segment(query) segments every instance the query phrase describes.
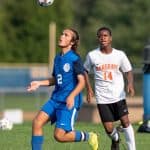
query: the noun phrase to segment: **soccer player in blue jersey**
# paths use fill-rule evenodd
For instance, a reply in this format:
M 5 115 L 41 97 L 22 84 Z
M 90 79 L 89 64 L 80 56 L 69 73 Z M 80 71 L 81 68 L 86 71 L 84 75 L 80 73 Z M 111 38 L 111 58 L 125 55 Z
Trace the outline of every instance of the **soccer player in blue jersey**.
M 74 123 L 76 119 L 79 110 L 82 104 L 82 96 L 81 92 L 85 85 L 84 71 L 80 56 L 76 52 L 79 41 L 79 36 L 77 32 L 73 29 L 69 28 L 64 30 L 60 36 L 59 40 L 58 45 L 61 49 L 61 52 L 55 57 L 53 71 L 52 76 L 49 80 L 33 81 L 31 83 L 27 90 L 30 92 L 35 90 L 41 86 L 48 86 L 55 85 L 55 88 L 52 94 L 50 99 L 44 104 L 34 119 L 32 125 L 32 150 L 42 150 L 43 138 L 43 132 L 42 128 L 47 122 L 51 121 L 52 124 L 55 123 L 54 138 L 59 142 L 73 142 L 88 141 L 88 142 L 93 150 L 98 150 L 98 141 L 96 133 L 90 132 L 91 133 L 80 131 L 74 130 Z

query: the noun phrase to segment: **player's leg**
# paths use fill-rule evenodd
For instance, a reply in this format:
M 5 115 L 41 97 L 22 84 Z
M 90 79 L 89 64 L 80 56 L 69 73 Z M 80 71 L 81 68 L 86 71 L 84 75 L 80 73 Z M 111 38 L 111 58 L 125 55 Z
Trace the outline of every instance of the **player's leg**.
M 117 130 L 113 125 L 113 122 L 103 122 L 103 126 L 104 126 L 106 132 L 111 139 L 112 140 L 111 149 L 112 150 L 119 150 L 119 145 L 120 139 L 119 134 Z
M 122 127 L 123 125 L 123 129 L 125 136 L 126 141 L 128 148 L 128 150 L 136 150 L 135 140 L 134 131 L 132 126 L 129 121 L 128 115 L 123 115 L 125 116 L 121 117 L 120 121 L 121 120 Z
M 111 150 L 119 150 L 119 134 L 117 130 L 114 126 L 113 123 L 115 120 L 113 112 L 115 111 L 113 111 L 114 109 L 114 105 L 112 104 L 99 104 L 97 105 L 99 113 L 99 114 L 101 118 L 103 125 L 108 136 L 111 138 L 112 142 L 111 146 Z
M 43 106 L 41 110 L 34 119 L 32 125 L 32 150 L 42 150 L 43 138 L 43 127 L 50 119 L 50 115 L 51 117 L 51 122 L 54 121 L 55 121 L 55 112 L 54 114 L 55 110 L 55 103 L 51 100 L 47 102 L 43 105 Z
M 59 128 L 55 128 L 54 136 L 57 141 L 62 142 L 74 142 L 87 141 L 89 138 L 89 134 L 88 132 L 78 131 L 68 131 L 68 132 L 63 129 Z
M 32 125 L 32 143 L 31 141 L 32 145 L 32 150 L 42 150 L 43 138 L 43 129 L 42 129 L 45 123 L 47 123 L 48 119 L 49 121 L 49 116 L 44 112 L 43 111 L 39 111 L 39 112 L 34 119 Z
M 117 108 L 118 106 L 118 113 L 120 117 L 121 125 L 122 125 L 125 136 L 126 141 L 128 148 L 128 150 L 134 150 L 136 149 L 135 144 L 134 130 L 133 129 L 131 124 L 130 123 L 128 116 L 128 110 L 126 102 L 126 100 L 123 100 L 119 102 Z
M 56 111 L 57 117 L 57 119 L 56 126 L 54 134 L 55 139 L 60 142 L 74 142 L 87 141 L 91 140 L 91 138 L 96 140 L 94 141 L 93 139 L 93 146 L 93 150 L 97 150 L 98 146 L 98 142 L 97 135 L 94 133 L 90 133 L 82 131 L 78 131 L 74 130 L 74 125 L 77 115 L 77 111 L 74 107 L 72 110 L 64 109 L 60 110 L 59 108 L 57 112 Z
M 66 132 L 65 130 L 58 128 L 57 129 L 56 127 L 54 136 L 57 141 L 62 142 L 75 142 L 88 141 L 92 148 L 92 150 L 97 150 L 98 148 L 98 138 L 96 134 L 92 132 L 88 133 L 89 132 L 78 131 L 74 131 Z
M 68 142 L 79 141 L 83 141 L 81 140 L 85 141 L 89 138 L 89 134 L 86 132 L 78 131 L 74 131 L 74 124 L 77 117 L 77 113 L 78 113 L 76 109 L 74 108 L 70 110 L 67 109 L 65 105 L 64 107 L 60 108 L 56 111 L 57 121 L 56 120 L 56 125 L 55 129 L 54 134 L 55 139 L 60 142 Z

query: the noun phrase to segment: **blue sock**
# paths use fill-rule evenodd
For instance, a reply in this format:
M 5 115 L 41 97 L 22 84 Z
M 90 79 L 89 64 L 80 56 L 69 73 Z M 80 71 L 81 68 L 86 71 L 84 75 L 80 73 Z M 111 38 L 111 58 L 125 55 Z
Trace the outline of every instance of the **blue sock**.
M 75 140 L 76 142 L 83 141 L 87 141 L 89 138 L 89 133 L 88 132 L 76 131 L 75 132 Z
M 43 136 L 32 136 L 32 141 L 31 142 L 32 146 L 32 150 L 42 150 L 43 138 Z

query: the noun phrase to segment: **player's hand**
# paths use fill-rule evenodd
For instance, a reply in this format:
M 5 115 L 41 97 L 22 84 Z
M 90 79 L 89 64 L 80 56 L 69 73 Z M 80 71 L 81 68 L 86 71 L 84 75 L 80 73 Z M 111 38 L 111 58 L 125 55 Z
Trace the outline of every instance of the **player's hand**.
M 133 85 L 132 84 L 128 84 L 127 88 L 127 92 L 131 95 L 129 96 L 134 96 L 135 95 L 135 91 Z
M 88 103 L 90 103 L 92 100 L 94 96 L 94 92 L 93 91 L 90 87 L 87 91 L 87 98 L 86 98 Z
M 28 87 L 27 86 L 27 91 L 30 92 L 34 91 L 38 89 L 40 85 L 40 82 L 38 81 L 32 81 Z
M 68 109 L 72 109 L 72 108 L 74 105 L 74 97 L 70 95 L 71 96 L 68 96 L 66 101 L 66 105 Z

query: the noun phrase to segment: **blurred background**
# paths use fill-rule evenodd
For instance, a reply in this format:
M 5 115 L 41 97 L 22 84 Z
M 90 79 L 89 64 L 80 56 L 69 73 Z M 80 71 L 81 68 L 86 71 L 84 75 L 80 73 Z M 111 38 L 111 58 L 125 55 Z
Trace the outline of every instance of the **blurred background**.
M 50 30 L 50 25 L 54 23 L 55 27 L 56 48 L 56 52 L 58 52 L 57 42 L 59 34 L 64 28 L 71 27 L 75 28 L 80 34 L 81 39 L 80 43 L 79 52 L 84 60 L 87 53 L 98 46 L 96 39 L 96 35 L 97 29 L 103 26 L 106 26 L 112 29 L 113 41 L 113 47 L 124 50 L 132 63 L 134 71 L 135 79 L 136 96 L 140 101 L 140 107 L 142 108 L 142 100 L 143 56 L 143 50 L 145 46 L 150 40 L 150 0 L 75 0 L 55 0 L 53 4 L 47 8 L 43 8 L 38 5 L 36 0 L 33 1 L 29 0 L 1 0 L 0 3 L 0 117 L 2 117 L 5 110 L 10 109 L 20 109 L 27 113 L 26 114 L 25 119 L 32 119 L 32 112 L 39 110 L 40 106 L 47 100 L 51 92 L 52 88 L 41 88 L 37 91 L 32 93 L 27 93 L 26 88 L 32 80 L 36 80 L 48 78 L 52 69 L 50 63 L 51 59 L 50 58 L 53 53 L 55 46 L 51 47 Z M 93 108 L 92 104 L 91 106 L 86 106 L 88 107 Z

